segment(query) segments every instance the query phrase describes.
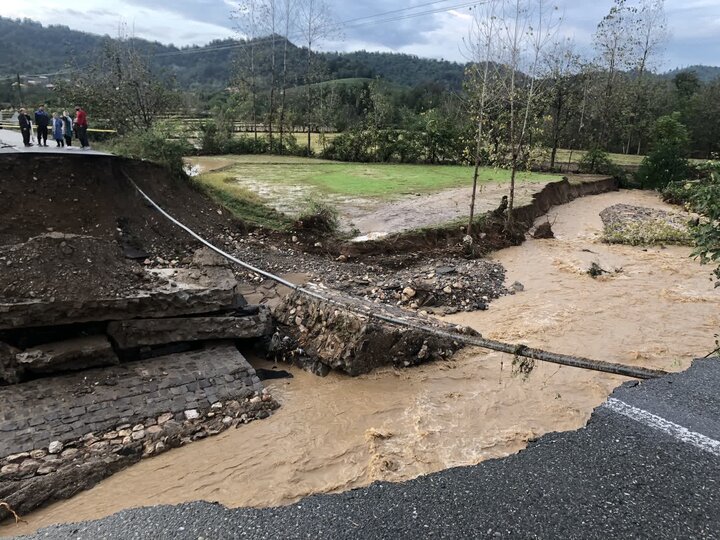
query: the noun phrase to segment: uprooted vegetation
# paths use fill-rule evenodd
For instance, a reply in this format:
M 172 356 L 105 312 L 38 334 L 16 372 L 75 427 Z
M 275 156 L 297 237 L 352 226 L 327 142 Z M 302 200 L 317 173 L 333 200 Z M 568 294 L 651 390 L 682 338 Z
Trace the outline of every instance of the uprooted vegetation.
M 608 243 L 639 245 L 673 244 L 686 245 L 692 245 L 693 240 L 686 216 L 655 209 L 619 204 L 603 210 L 600 215 L 604 224 L 603 240 Z

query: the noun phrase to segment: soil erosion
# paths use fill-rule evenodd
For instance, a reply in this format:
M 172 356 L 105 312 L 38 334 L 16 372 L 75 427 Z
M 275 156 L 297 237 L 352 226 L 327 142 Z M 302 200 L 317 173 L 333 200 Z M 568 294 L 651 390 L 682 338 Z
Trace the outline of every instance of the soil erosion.
M 294 378 L 265 382 L 281 406 L 273 416 L 141 462 L 104 481 L 91 490 L 27 516 L 29 525 L 0 528 L 3 533 L 24 533 L 50 523 L 98 518 L 128 507 L 204 499 L 232 506 L 283 505 L 312 493 L 339 491 L 381 480 L 399 481 L 429 472 L 503 456 L 522 450 L 529 440 L 550 431 L 574 429 L 584 425 L 592 410 L 626 378 L 538 363 L 527 377 L 516 373 L 510 356 L 467 348 L 450 359 L 409 369 L 382 368 L 354 379 L 333 373 L 323 379 L 289 366 Z M 600 211 L 617 203 L 672 210 L 651 193 L 622 191 L 581 198 L 550 210 L 555 239 L 528 239 L 523 245 L 498 251 L 492 258 L 504 266 L 508 284 L 518 281 L 525 286 L 490 303 L 486 311 L 460 312 L 442 319 L 472 327 L 487 337 L 520 342 L 552 350 L 606 360 L 676 371 L 686 368 L 692 359 L 711 351 L 713 331 L 720 325 L 720 293 L 714 290 L 705 268 L 689 258 L 689 247 L 636 247 L 602 244 Z M 586 272 L 593 262 L 606 272 L 595 278 Z M 274 368 L 269 362 L 250 359 L 256 368 Z

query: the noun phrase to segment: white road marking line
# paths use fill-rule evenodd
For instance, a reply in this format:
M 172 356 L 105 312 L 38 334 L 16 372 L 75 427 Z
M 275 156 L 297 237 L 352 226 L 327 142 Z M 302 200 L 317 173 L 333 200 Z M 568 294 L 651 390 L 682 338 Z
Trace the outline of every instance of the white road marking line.
M 691 431 L 686 428 L 647 411 L 630 405 L 620 400 L 613 398 L 609 398 L 602 406 L 645 425 L 651 428 L 664 432 L 680 441 L 694 446 L 704 451 L 720 456 L 720 441 L 711 438 L 699 433 Z

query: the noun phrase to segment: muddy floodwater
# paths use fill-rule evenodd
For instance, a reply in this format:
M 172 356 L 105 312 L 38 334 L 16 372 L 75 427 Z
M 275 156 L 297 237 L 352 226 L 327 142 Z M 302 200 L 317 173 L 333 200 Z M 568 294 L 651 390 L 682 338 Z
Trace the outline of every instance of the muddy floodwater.
M 344 490 L 380 480 L 398 481 L 454 466 L 468 465 L 514 453 L 525 447 L 528 440 L 552 431 L 576 429 L 584 425 L 590 414 L 624 378 L 541 363 L 526 378 L 513 373 L 511 356 L 468 348 L 452 360 L 407 370 L 387 369 L 354 379 L 333 375 L 323 379 L 293 369 L 294 378 L 267 382 L 282 406 L 270 419 L 255 422 L 142 462 L 100 483 L 96 488 L 27 516 L 29 526 L 5 527 L 1 532 L 17 534 L 51 523 L 98 518 L 128 507 L 205 499 L 231 506 L 283 505 L 309 494 Z M 720 327 L 720 289 L 714 291 L 709 269 L 688 258 L 690 248 L 609 246 L 599 242 L 600 210 L 617 203 L 667 208 L 654 194 L 643 192 L 617 192 L 583 198 L 550 211 L 549 220 L 554 222 L 555 240 L 528 240 L 524 245 L 499 252 L 493 257 L 505 266 L 509 283 L 520 281 L 526 290 L 491 303 L 489 311 L 451 316 L 450 321 L 470 325 L 486 336 L 604 360 L 678 371 L 687 367 L 693 358 L 707 354 L 713 347 L 713 335 Z M 595 280 L 585 273 L 593 261 L 610 272 Z

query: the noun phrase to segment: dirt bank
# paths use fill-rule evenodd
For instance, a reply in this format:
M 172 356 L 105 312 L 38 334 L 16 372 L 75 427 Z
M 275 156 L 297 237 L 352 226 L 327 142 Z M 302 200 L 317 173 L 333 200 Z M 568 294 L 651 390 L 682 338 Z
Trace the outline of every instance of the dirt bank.
M 376 480 L 402 480 L 433 471 L 507 455 L 524 447 L 528 440 L 549 431 L 574 429 L 584 424 L 591 412 L 624 378 L 540 363 L 527 378 L 512 374 L 512 357 L 467 349 L 451 360 L 408 370 L 387 369 L 352 379 L 333 374 L 324 379 L 290 368 L 296 378 L 268 383 L 282 407 L 272 418 L 149 460 L 106 480 L 91 491 L 29 516 L 30 526 L 4 527 L 1 532 L 18 534 L 48 523 L 96 518 L 127 507 L 202 499 L 217 501 L 230 506 L 286 504 L 310 493 L 336 491 L 364 485 Z M 493 302 L 488 311 L 455 315 L 445 320 L 468 323 L 486 336 L 516 340 L 557 351 L 678 371 L 709 351 L 720 322 L 720 291 L 714 290 L 706 269 L 688 258 L 689 248 L 644 248 L 601 244 L 597 239 L 602 227 L 599 211 L 618 203 L 667 208 L 653 193 L 623 191 L 585 198 L 551 210 L 556 239 L 527 241 L 524 245 L 501 251 L 494 257 L 507 268 L 507 281 L 521 280 L 526 290 Z M 584 273 L 591 262 L 623 271 L 595 279 Z

